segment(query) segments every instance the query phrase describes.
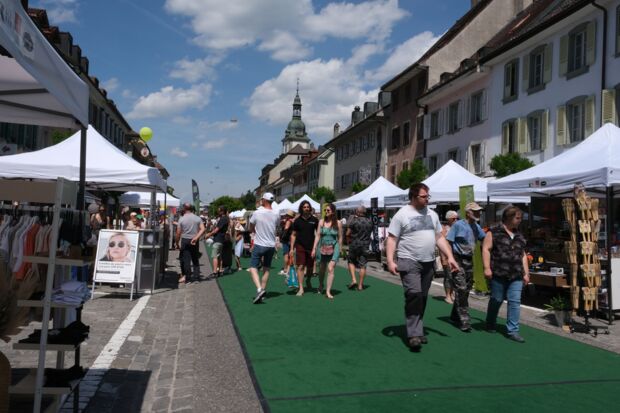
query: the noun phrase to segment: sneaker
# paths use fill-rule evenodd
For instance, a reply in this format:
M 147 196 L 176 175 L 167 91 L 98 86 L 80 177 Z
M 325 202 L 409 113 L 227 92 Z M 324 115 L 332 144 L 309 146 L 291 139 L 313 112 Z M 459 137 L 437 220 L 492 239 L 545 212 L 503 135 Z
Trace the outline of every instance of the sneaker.
M 463 332 L 470 333 L 472 330 L 471 325 L 470 327 L 469 323 L 464 323 L 460 326 L 460 330 Z
M 428 344 L 428 340 L 427 336 L 423 335 L 425 336 L 421 336 L 420 339 L 421 344 Z
M 507 337 L 511 340 L 515 341 L 519 343 L 524 343 L 525 341 L 526 340 L 517 333 L 512 333 L 514 334 L 508 334 Z
M 408 341 L 409 346 L 412 351 L 419 351 L 421 348 L 421 343 L 422 345 L 421 338 L 419 337 L 410 337 Z
M 266 291 L 264 290 L 258 291 L 253 301 L 254 304 L 256 304 L 262 301 L 266 293 Z

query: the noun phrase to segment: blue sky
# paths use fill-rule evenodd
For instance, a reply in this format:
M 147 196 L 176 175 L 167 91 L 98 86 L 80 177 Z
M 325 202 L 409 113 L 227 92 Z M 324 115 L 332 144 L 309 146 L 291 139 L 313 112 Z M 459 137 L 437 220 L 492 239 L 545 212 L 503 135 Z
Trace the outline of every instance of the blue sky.
M 310 137 L 317 147 L 330 139 L 334 122 L 347 127 L 354 106 L 376 98 L 380 86 L 413 62 L 470 7 L 470 0 L 369 0 L 365 1 L 289 0 L 31 0 L 30 5 L 47 9 L 50 23 L 70 32 L 90 62 L 90 74 L 97 76 L 135 131 L 146 125 L 153 129 L 154 136 L 149 145 L 171 174 L 169 183 L 182 198 L 191 198 L 191 179 L 198 181 L 202 200 L 209 201 L 221 195 L 237 196 L 256 187 L 261 168 L 281 153 L 281 139 L 291 115 L 297 77 L 300 81 L 303 119 Z

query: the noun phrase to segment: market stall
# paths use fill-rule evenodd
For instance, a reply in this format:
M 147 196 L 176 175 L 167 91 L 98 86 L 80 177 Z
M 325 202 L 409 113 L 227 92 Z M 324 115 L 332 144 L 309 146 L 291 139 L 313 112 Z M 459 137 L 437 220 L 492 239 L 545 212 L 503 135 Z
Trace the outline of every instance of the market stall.
M 293 205 L 288 199 L 284 199 L 284 200 L 280 202 L 277 208 L 280 214 L 281 215 L 285 214 L 287 211 L 292 209 L 292 205 Z
M 531 195 L 535 205 L 537 196 L 546 207 L 559 203 L 559 207 L 549 208 L 550 216 L 562 216 L 563 207 L 566 215 L 566 207 L 560 197 L 573 198 L 576 184 L 584 188 L 590 198 L 598 199 L 597 220 L 582 218 L 583 223 L 588 222 L 588 233 L 592 233 L 592 224 L 597 226 L 596 240 L 598 247 L 593 253 L 600 259 L 602 270 L 602 284 L 597 297 L 599 309 L 606 310 L 610 321 L 613 319 L 613 311 L 620 310 L 620 255 L 618 251 L 620 224 L 619 210 L 614 204 L 614 199 L 620 191 L 620 128 L 610 124 L 606 124 L 581 143 L 565 151 L 559 155 L 531 168 L 489 183 L 489 193 L 494 196 L 516 196 Z M 570 269 L 571 254 L 578 252 L 565 250 L 565 243 L 573 238 L 569 219 L 565 222 L 559 222 L 551 228 L 555 231 L 551 235 L 543 233 L 533 235 L 543 237 L 550 241 L 546 246 L 546 250 L 555 249 L 566 258 L 562 264 Z M 579 274 L 570 274 L 571 277 L 581 277 Z M 590 212 L 587 216 L 595 215 Z M 585 206 L 581 210 L 587 210 Z
M 371 185 L 370 185 L 362 191 L 348 198 L 334 202 L 335 206 L 339 209 L 354 209 L 360 206 L 370 208 L 372 198 L 378 198 L 378 208 L 384 208 L 384 200 L 391 196 L 400 196 L 404 191 L 380 175 Z
M 299 207 L 303 201 L 308 201 L 316 213 L 320 213 L 320 209 L 321 207 L 319 203 L 314 200 L 309 196 L 305 193 L 303 196 L 290 206 L 290 209 L 296 212 L 299 210 Z

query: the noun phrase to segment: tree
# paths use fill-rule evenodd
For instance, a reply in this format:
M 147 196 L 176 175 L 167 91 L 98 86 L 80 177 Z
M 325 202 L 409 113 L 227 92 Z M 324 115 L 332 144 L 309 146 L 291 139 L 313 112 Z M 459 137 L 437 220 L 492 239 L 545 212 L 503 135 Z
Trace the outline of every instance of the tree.
M 311 196 L 315 201 L 320 202 L 322 198 L 323 198 L 325 202 L 330 203 L 334 202 L 336 199 L 335 193 L 332 189 L 325 187 L 319 187 L 314 190 L 314 191 Z
M 54 130 L 52 133 L 51 140 L 53 145 L 55 145 L 63 141 L 69 137 L 73 135 L 73 132 L 62 131 L 58 130 Z
M 239 199 L 245 209 L 250 210 L 251 210 L 255 209 L 256 203 L 256 196 L 249 189 L 245 194 L 241 195 Z
M 517 153 L 507 153 L 509 154 L 497 155 L 492 158 L 489 167 L 495 172 L 495 176 L 499 178 L 516 173 L 534 166 L 533 162 Z
M 226 207 L 227 211 L 230 212 L 243 209 L 244 207 L 243 203 L 238 199 L 228 196 L 221 196 L 212 202 L 209 207 L 209 212 L 211 216 L 216 216 L 218 208 L 222 206 Z M 252 206 L 253 210 L 255 206 Z
M 355 182 L 352 186 L 352 193 L 358 193 L 362 191 L 368 187 L 368 185 L 360 182 Z
M 418 159 L 413 162 L 408 169 L 402 171 L 397 177 L 397 183 L 400 188 L 404 189 L 408 189 L 412 185 L 420 182 L 425 179 L 428 175 L 428 171 L 424 164 L 422 160 Z

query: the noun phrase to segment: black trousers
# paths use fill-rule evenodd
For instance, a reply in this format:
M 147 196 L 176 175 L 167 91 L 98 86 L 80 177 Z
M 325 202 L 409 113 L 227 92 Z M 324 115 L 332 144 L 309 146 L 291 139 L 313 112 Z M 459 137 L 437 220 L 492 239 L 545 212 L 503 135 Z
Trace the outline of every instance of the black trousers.
M 180 251 L 181 269 L 182 275 L 188 278 L 192 278 L 192 263 L 194 267 L 194 271 L 193 275 L 198 278 L 199 274 L 199 242 L 194 245 L 191 244 L 191 239 L 181 239 Z

